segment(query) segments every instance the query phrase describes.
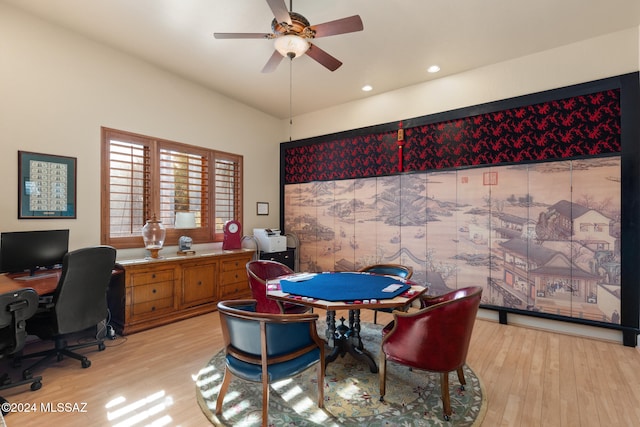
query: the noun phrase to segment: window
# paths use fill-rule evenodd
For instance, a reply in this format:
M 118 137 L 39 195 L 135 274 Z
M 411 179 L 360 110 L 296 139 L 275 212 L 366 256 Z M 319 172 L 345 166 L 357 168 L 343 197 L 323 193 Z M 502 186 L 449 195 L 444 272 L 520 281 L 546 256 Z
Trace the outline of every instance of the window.
M 141 247 L 142 243 L 141 230 L 147 220 L 155 215 L 167 229 L 166 244 L 172 246 L 185 231 L 174 229 L 176 212 L 190 212 L 195 214 L 197 229 L 189 231 L 189 236 L 196 242 L 222 241 L 224 222 L 234 219 L 242 222 L 242 156 L 188 145 L 106 128 L 102 128 L 102 195 L 101 242 L 119 248 Z

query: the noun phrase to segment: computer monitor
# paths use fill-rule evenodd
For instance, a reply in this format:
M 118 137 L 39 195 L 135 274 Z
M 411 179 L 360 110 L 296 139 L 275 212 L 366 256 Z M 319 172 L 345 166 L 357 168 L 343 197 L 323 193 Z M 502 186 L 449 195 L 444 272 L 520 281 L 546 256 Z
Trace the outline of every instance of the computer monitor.
M 62 264 L 63 257 L 68 252 L 69 232 L 68 228 L 60 230 L 21 231 L 17 232 L 2 232 L 0 235 L 0 271 L 11 273 L 29 271 L 32 275 L 37 269 L 48 268 L 52 268 L 59 264 Z

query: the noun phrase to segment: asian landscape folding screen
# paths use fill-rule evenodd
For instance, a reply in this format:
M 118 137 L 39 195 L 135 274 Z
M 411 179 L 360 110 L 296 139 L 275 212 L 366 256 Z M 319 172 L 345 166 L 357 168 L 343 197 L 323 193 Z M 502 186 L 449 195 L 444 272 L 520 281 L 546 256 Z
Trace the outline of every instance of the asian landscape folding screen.
M 482 304 L 535 315 L 550 315 L 614 325 L 621 323 L 621 311 L 633 311 L 623 304 L 623 233 L 637 230 L 625 230 L 623 200 L 629 185 L 623 182 L 624 158 L 621 124 L 621 89 L 615 87 L 602 90 L 602 84 L 572 87 L 570 91 L 547 92 L 537 97 L 525 97 L 485 107 L 479 114 L 469 114 L 469 110 L 409 120 L 384 127 L 373 128 L 282 144 L 283 229 L 298 236 L 300 271 L 351 271 L 372 263 L 398 263 L 414 267 L 413 281 L 429 284 L 431 295 L 470 285 L 484 286 Z M 637 296 L 637 290 L 626 294 Z
M 619 321 L 620 299 L 619 221 L 620 215 L 620 158 L 612 158 L 508 166 L 287 185 L 285 191 L 285 229 L 296 234 L 300 241 L 300 268 L 304 271 L 351 271 L 372 263 L 398 263 L 414 267 L 414 281 L 430 284 L 431 293 L 442 293 L 449 289 L 475 285 L 485 286 L 482 302 L 603 321 Z

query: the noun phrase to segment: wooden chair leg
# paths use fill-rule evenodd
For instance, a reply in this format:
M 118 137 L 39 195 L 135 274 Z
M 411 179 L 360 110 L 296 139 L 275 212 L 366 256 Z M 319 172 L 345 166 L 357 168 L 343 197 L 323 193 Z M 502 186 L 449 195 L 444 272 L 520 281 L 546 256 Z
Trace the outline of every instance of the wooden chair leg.
M 380 397 L 380 401 L 383 401 L 386 390 L 386 358 L 384 353 L 381 350 L 379 360 L 379 377 Z
M 262 390 L 263 394 L 262 397 L 262 426 L 264 427 L 268 426 L 268 417 L 269 395 L 269 386 L 267 378 L 263 378 L 262 386 Z
M 457 369 L 457 373 L 459 381 L 461 385 L 461 389 L 465 391 L 466 381 L 463 371 L 463 367 L 461 367 Z
M 373 323 L 376 324 L 377 324 L 377 310 L 374 310 Z
M 441 392 L 443 405 L 444 419 L 448 421 L 452 414 L 449 391 L 449 383 L 448 379 L 449 373 L 445 372 L 441 374 Z
M 321 360 L 318 364 L 318 381 L 318 407 L 320 408 L 324 408 L 324 371 L 325 365 L 324 367 L 324 362 Z
M 222 412 L 222 408 L 224 397 L 225 396 L 232 378 L 232 374 L 229 369 L 225 368 L 223 379 L 216 402 L 216 407 L 215 414 L 219 416 Z

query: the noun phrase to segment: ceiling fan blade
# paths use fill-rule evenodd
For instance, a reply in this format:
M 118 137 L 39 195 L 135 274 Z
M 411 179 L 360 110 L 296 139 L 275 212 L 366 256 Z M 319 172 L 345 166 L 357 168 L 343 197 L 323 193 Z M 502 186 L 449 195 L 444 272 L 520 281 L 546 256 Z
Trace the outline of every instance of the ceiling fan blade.
M 267 0 L 267 2 L 278 23 L 287 22 L 290 26 L 292 23 L 289 13 L 287 9 L 285 0 Z
M 323 50 L 312 44 L 310 46 L 306 53 L 310 57 L 331 71 L 334 71 L 339 68 L 343 63 Z
M 311 26 L 310 28 L 315 31 L 315 38 L 323 37 L 347 33 L 361 31 L 363 30 L 363 23 L 359 15 L 352 16 L 324 23 Z
M 273 35 L 269 33 L 214 33 L 214 38 L 219 39 L 262 39 L 262 38 L 266 39 L 271 38 L 269 37 Z
M 267 62 L 263 68 L 261 72 L 264 73 L 269 73 L 274 71 L 282 60 L 283 56 L 276 50 L 275 49 L 272 55 Z

